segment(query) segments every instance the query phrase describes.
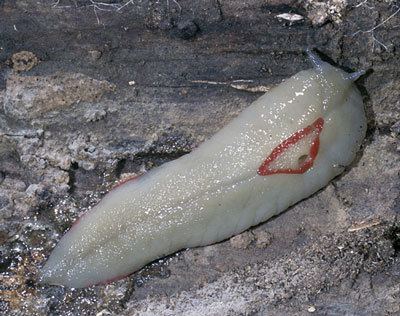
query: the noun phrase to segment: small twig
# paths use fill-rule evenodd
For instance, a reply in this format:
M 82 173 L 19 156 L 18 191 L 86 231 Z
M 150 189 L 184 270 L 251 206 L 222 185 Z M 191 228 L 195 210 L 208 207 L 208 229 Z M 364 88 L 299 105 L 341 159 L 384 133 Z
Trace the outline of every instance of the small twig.
M 180 13 L 182 11 L 182 7 L 181 6 L 177 1 L 178 0 L 171 0 L 178 6 Z M 169 0 L 167 0 L 167 9 L 169 10 L 170 7 Z
M 357 7 L 365 6 L 369 9 L 374 9 L 374 8 L 373 6 L 369 6 L 365 4 L 368 3 L 368 0 L 364 0 L 364 1 L 354 6 L 354 8 L 359 8 Z
M 394 17 L 400 12 L 400 7 L 398 7 L 398 9 L 392 14 L 381 22 L 376 25 L 370 29 L 366 30 L 359 30 L 349 36 L 353 37 L 359 34 L 371 34 L 372 40 L 373 40 L 372 45 L 372 50 L 376 49 L 375 48 L 375 42 L 382 46 L 385 50 L 386 51 L 388 51 L 388 46 L 376 38 L 374 31 L 386 23 Z M 368 1 L 365 1 L 354 7 L 358 7 L 365 4 Z M 370 8 L 371 10 L 371 7 L 367 7 Z
M 364 34 L 365 33 L 371 33 L 378 28 L 387 22 L 395 16 L 400 12 L 400 8 L 398 8 L 395 12 L 383 21 L 377 25 L 372 28 L 368 30 L 359 30 L 350 36 L 352 36 L 353 37 L 358 34 L 360 33 Z
M 130 0 L 128 1 L 117 9 L 116 11 L 119 11 L 126 7 L 127 5 L 132 4 L 133 4 L 133 0 Z
M 257 93 L 264 92 L 264 93 L 270 90 L 271 88 L 270 86 L 262 85 L 251 86 L 247 84 L 230 84 L 230 88 L 231 87 L 237 90 L 241 90 L 244 91 Z
M 89 0 L 89 4 L 81 6 L 79 7 L 93 7 L 97 10 L 102 11 L 113 12 L 117 12 L 121 10 L 127 6 L 127 5 L 135 3 L 134 2 L 134 0 L 129 0 L 126 2 L 122 4 L 112 3 L 100 2 L 102 1 Z M 62 8 L 69 8 L 72 6 L 59 6 L 60 0 L 54 0 L 53 4 L 52 5 L 53 7 Z M 78 8 L 78 4 L 76 2 L 74 6 Z
M 97 20 L 97 24 L 100 25 L 100 20 L 96 10 L 96 6 L 94 6 L 93 9 Z
M 70 8 L 73 7 L 69 5 L 59 6 L 59 4 L 60 0 L 55 0 L 52 5 L 53 8 L 62 8 L 60 9 L 65 8 Z
M 253 81 L 254 80 L 239 79 L 238 80 L 228 81 L 219 82 L 217 81 L 199 80 L 193 80 L 190 82 L 197 83 L 202 83 L 214 85 L 229 85 L 237 83 L 241 83 L 245 82 L 252 83 Z
M 92 5 L 97 9 L 101 11 L 105 11 L 109 12 L 113 11 L 117 11 L 121 6 L 120 4 L 112 4 L 90 0 L 91 5 L 87 5 L 89 6 L 93 6 Z
M 251 92 L 257 92 L 255 93 L 269 91 L 271 87 L 270 86 L 262 85 L 249 85 L 255 81 L 251 80 L 243 79 L 239 79 L 237 80 L 221 82 L 216 81 L 200 80 L 193 80 L 190 82 L 194 83 L 198 83 L 214 85 L 226 85 L 238 90 L 241 90 Z
M 386 52 L 388 49 L 388 47 L 376 38 L 374 34 L 372 32 L 372 37 L 374 41 L 373 44 L 373 50 L 374 48 L 374 43 L 376 42 L 382 46 L 385 50 Z
M 380 219 L 371 219 L 373 220 L 368 220 L 360 222 L 361 223 L 356 223 L 349 228 L 348 231 L 349 232 L 354 232 L 372 227 L 381 224 L 381 223 Z
M 130 3 L 133 3 L 133 0 L 130 0 L 124 4 L 123 5 L 119 4 L 113 4 L 90 0 L 91 5 L 87 5 L 87 7 L 88 7 L 92 6 L 96 17 L 97 23 L 99 26 L 101 23 L 100 18 L 99 18 L 97 10 L 101 11 L 110 12 L 117 12 L 124 7 Z

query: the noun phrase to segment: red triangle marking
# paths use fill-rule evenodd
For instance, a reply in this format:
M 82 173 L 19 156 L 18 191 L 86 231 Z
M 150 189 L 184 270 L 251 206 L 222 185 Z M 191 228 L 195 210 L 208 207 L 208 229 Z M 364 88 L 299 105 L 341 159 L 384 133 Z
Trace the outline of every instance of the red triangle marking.
M 324 122 L 323 118 L 319 118 L 310 125 L 296 132 L 289 137 L 276 147 L 275 147 L 271 153 L 264 161 L 260 166 L 257 172 L 259 175 L 263 176 L 275 174 L 302 174 L 311 168 L 318 153 L 320 141 L 319 137 L 323 127 Z M 272 162 L 273 162 L 287 150 L 302 139 L 311 133 L 316 131 L 316 136 L 313 140 L 310 147 L 309 153 L 309 157 L 299 168 L 295 169 L 290 168 L 284 169 L 271 169 L 270 166 Z

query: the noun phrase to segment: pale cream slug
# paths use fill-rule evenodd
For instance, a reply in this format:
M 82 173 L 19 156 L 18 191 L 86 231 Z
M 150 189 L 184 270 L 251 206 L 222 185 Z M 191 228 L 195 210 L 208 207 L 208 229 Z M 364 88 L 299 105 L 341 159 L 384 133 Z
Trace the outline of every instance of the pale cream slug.
M 352 162 L 366 133 L 366 119 L 361 95 L 353 83 L 363 72 L 349 74 L 321 61 L 311 54 L 314 65 L 312 69 L 299 72 L 262 96 L 242 112 L 239 116 L 191 153 L 152 170 L 143 176 L 120 185 L 108 193 L 95 207 L 84 214 L 65 235 L 53 251 L 42 270 L 41 282 L 78 288 L 118 279 L 139 269 L 151 261 L 185 248 L 206 245 L 226 239 L 266 220 L 322 188 Z

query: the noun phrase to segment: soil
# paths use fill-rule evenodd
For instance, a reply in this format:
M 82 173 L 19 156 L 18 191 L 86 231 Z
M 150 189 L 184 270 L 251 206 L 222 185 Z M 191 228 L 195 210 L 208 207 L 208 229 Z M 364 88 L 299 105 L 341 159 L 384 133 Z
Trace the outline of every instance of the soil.
M 98 1 L 80 0 L 0 0 L 0 315 L 392 315 L 400 315 L 400 158 L 400 74 L 400 7 L 398 1 L 292 0 L 198 0 L 143 1 L 111 0 Z M 368 73 L 356 82 L 363 96 L 368 117 L 367 136 L 354 163 L 322 190 L 295 205 L 282 214 L 229 240 L 210 246 L 185 250 L 151 264 L 130 276 L 114 283 L 79 290 L 37 284 L 37 273 L 62 235 L 80 214 L 98 202 L 111 187 L 128 176 L 137 175 L 187 153 L 212 135 L 271 87 L 299 71 L 311 67 L 304 51 L 313 48 L 322 58 L 347 71 L 365 69 Z

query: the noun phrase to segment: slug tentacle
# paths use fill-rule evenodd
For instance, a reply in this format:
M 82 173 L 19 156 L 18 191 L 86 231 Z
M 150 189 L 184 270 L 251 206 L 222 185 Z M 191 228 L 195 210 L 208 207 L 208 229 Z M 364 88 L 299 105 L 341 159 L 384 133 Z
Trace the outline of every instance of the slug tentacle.
M 346 74 L 345 77 L 346 79 L 354 82 L 358 80 L 361 76 L 365 75 L 366 71 L 364 70 L 360 70 L 349 74 Z
M 306 52 L 308 56 L 309 60 L 310 59 L 314 66 L 318 71 L 318 72 L 322 72 L 323 64 L 324 63 L 321 58 L 320 58 L 314 53 L 309 49 L 307 49 Z

